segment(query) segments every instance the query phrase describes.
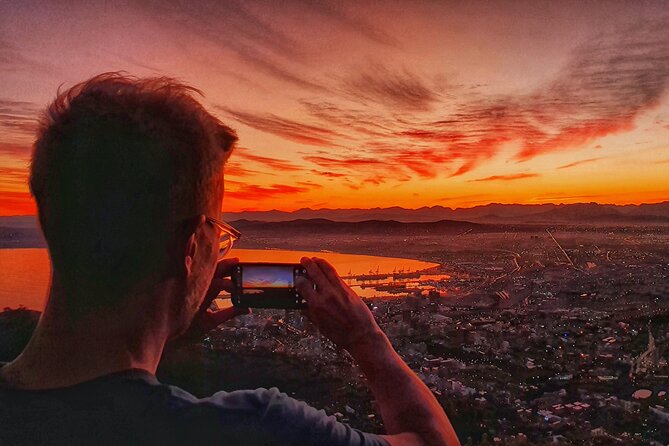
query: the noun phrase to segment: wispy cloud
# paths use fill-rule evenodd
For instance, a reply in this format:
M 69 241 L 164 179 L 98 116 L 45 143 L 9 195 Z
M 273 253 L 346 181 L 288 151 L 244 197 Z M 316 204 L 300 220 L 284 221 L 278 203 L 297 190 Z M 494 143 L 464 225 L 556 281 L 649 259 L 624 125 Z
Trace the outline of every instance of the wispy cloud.
M 289 140 L 303 144 L 321 146 L 330 146 L 335 145 L 334 138 L 340 135 L 332 130 L 318 126 L 304 123 L 280 117 L 270 113 L 256 114 L 234 110 L 220 105 L 214 107 L 227 114 L 239 122 L 243 124 L 261 131 L 268 132 Z
M 6 155 L 17 158 L 23 158 L 28 159 L 30 155 L 32 150 L 30 145 L 25 143 L 12 143 L 0 142 L 0 154 Z
M 521 147 L 514 159 L 525 161 L 542 154 L 579 148 L 601 137 L 633 130 L 636 118 L 657 105 L 669 89 L 669 34 L 665 32 L 669 24 L 664 21 L 640 23 L 590 40 L 573 51 L 568 62 L 553 79 L 525 94 L 489 96 L 473 95 L 461 90 L 454 92 L 455 101 L 432 94 L 423 84 L 415 83 L 416 88 L 404 87 L 413 84 L 382 70 L 375 75 L 373 70 L 349 81 L 347 86 L 360 97 L 361 108 L 345 107 L 326 102 L 304 102 L 304 106 L 313 117 L 348 132 L 355 132 L 360 143 L 358 157 L 351 160 L 311 157 L 312 161 L 324 167 L 345 168 L 360 164 L 406 166 L 420 177 L 430 178 L 436 175 L 458 176 L 469 172 L 498 154 L 509 142 Z M 455 110 L 438 120 L 432 119 L 433 113 L 421 112 L 420 106 Z M 390 115 L 363 106 L 371 99 L 392 108 Z M 407 104 L 416 106 L 416 113 L 402 112 L 402 104 L 406 109 Z M 378 151 L 374 146 L 392 148 Z
M 322 167 L 338 169 L 348 169 L 350 168 L 357 169 L 361 167 L 376 166 L 384 166 L 385 164 L 382 160 L 375 158 L 352 157 L 346 158 L 340 158 L 321 156 L 305 156 L 304 159 Z
M 250 184 L 234 181 L 228 181 L 226 184 L 228 188 L 226 188 L 225 197 L 240 200 L 251 201 L 262 200 L 279 196 L 292 195 L 298 195 L 308 191 L 313 188 L 313 186 L 277 184 L 267 185 L 269 186 Z
M 39 109 L 36 104 L 29 102 L 17 101 L 6 99 L 0 99 L 0 134 L 10 135 L 13 140 L 25 141 L 34 139 L 38 123 L 38 117 Z
M 630 28 L 618 30 L 615 34 L 604 35 L 582 46 L 576 50 L 571 61 L 557 78 L 545 88 L 537 92 L 523 104 L 528 120 L 527 128 L 533 131 L 532 137 L 523 139 L 524 147 L 517 157 L 521 160 L 528 159 L 539 154 L 571 147 L 578 147 L 600 137 L 633 129 L 635 120 L 642 112 L 657 106 L 669 87 L 669 35 L 666 31 L 668 25 L 666 21 L 640 23 Z
M 478 182 L 499 181 L 512 181 L 525 179 L 530 178 L 539 177 L 540 175 L 536 173 L 516 173 L 518 174 L 499 175 L 495 175 L 477 179 L 469 180 L 467 181 L 472 182 Z
M 328 171 L 323 171 L 315 169 L 312 169 L 310 172 L 315 175 L 325 177 L 330 179 L 337 178 L 345 177 L 346 175 L 347 174 Z
M 373 64 L 366 69 L 344 80 L 342 87 L 345 94 L 358 102 L 368 101 L 387 106 L 393 109 L 412 111 L 428 111 L 439 98 L 438 94 L 429 87 L 423 79 L 405 69 L 391 71 L 388 67 L 378 64 Z
M 262 173 L 261 171 L 252 169 L 248 169 L 242 162 L 232 160 L 228 160 L 225 165 L 225 173 L 226 177 L 233 177 L 237 178 L 252 177 L 256 176 Z
M 11 72 L 40 71 L 54 70 L 54 67 L 46 63 L 38 61 L 26 55 L 25 52 L 16 45 L 8 41 L 0 39 L 0 71 Z
M 379 175 L 375 176 L 369 177 L 363 180 L 364 183 L 375 185 L 379 185 L 385 183 L 388 179 L 387 177 Z
M 591 159 L 586 159 L 577 161 L 570 163 L 557 167 L 557 169 L 565 169 L 575 167 L 580 165 L 585 164 L 591 163 L 603 159 L 601 158 L 589 158 Z
M 296 184 L 307 188 L 316 189 L 320 189 L 324 187 L 323 185 L 316 183 L 312 181 L 297 181 Z
M 161 26 L 169 24 L 187 35 L 197 36 L 225 50 L 233 52 L 237 57 L 253 69 L 280 80 L 308 90 L 323 91 L 324 87 L 309 79 L 290 66 L 296 62 L 303 61 L 305 56 L 300 41 L 294 39 L 276 26 L 274 17 L 264 17 L 251 11 L 246 3 L 234 1 L 221 2 L 213 0 L 201 0 L 189 3 L 184 3 L 178 0 L 142 2 L 148 19 L 157 20 Z
M 303 168 L 290 161 L 271 157 L 267 157 L 259 155 L 253 153 L 252 150 L 244 147 L 238 147 L 235 151 L 233 155 L 236 158 L 241 158 L 244 160 L 259 164 L 274 170 L 282 172 L 294 172 L 303 170 Z
M 309 1 L 302 4 L 306 7 L 311 8 L 320 14 L 342 25 L 346 28 L 362 35 L 374 42 L 389 46 L 400 46 L 399 39 L 389 34 L 381 28 L 374 25 L 368 21 L 362 18 L 360 14 L 351 14 L 345 8 L 345 3 L 330 1 Z

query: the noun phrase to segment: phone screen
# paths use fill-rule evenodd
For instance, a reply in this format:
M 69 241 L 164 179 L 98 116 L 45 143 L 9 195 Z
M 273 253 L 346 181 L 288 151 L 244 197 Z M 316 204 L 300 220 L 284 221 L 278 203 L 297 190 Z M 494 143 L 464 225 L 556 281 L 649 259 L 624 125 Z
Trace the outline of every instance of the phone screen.
M 242 288 L 294 288 L 294 269 L 292 265 L 286 266 L 245 266 L 242 272 Z

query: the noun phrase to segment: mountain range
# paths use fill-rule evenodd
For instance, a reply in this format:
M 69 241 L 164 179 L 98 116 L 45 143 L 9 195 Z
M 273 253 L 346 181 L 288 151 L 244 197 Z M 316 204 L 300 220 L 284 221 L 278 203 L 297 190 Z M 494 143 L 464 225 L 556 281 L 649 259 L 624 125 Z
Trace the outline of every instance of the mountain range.
M 454 208 L 440 206 L 424 207 L 413 209 L 398 207 L 364 209 L 360 208 L 338 209 L 315 209 L 305 208 L 290 212 L 277 210 L 229 212 L 223 214 L 224 221 L 237 222 L 246 226 L 254 222 L 283 222 L 299 220 L 311 220 L 310 225 L 328 225 L 325 221 L 338 222 L 390 221 L 404 223 L 421 223 L 450 221 L 461 222 L 502 224 L 613 224 L 669 224 L 669 200 L 661 203 L 633 205 L 620 205 L 589 203 L 567 204 L 539 204 L 535 205 L 517 204 L 491 204 L 467 208 Z M 0 216 L 0 227 L 24 230 L 37 229 L 37 220 L 35 216 Z M 297 222 L 296 227 L 304 223 Z
M 545 223 L 606 224 L 617 223 L 656 224 L 669 223 L 669 200 L 661 203 L 633 205 L 620 205 L 589 203 L 565 204 L 539 204 L 535 205 L 517 204 L 491 204 L 467 208 L 454 208 L 440 206 L 424 207 L 413 209 L 397 207 L 363 209 L 359 208 L 339 209 L 316 209 L 304 208 L 290 212 L 274 210 L 265 211 L 224 212 L 224 218 L 228 221 L 242 220 L 271 222 L 290 221 L 300 219 L 324 219 L 341 222 L 358 222 L 372 220 L 407 222 L 433 222 L 445 220 L 453 220 L 486 223 Z

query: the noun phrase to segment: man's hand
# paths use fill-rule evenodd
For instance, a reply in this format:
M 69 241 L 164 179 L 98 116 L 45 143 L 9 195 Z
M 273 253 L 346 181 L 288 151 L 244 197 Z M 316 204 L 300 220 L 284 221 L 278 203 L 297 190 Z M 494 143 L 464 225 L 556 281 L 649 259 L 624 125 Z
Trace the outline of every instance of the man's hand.
M 229 258 L 219 262 L 206 295 L 188 330 L 182 337 L 186 339 L 198 339 L 221 324 L 237 316 L 250 313 L 250 309 L 239 307 L 232 307 L 217 311 L 209 310 L 214 299 L 223 291 L 231 292 L 231 281 L 230 277 L 233 269 L 239 262 L 239 258 Z
M 398 355 L 375 321 L 371 312 L 362 300 L 339 276 L 331 265 L 323 259 L 304 257 L 301 262 L 308 274 L 308 278 L 300 278 L 296 284 L 298 290 L 307 301 L 308 307 L 306 314 L 322 333 L 340 347 L 346 348 L 356 361 L 367 378 L 380 410 L 388 435 L 383 437 L 393 446 L 415 445 L 420 446 L 460 446 L 459 441 L 446 414 L 432 393 Z
M 333 266 L 324 259 L 303 257 L 301 263 L 307 271 L 308 278 L 298 278 L 296 286 L 301 295 L 306 299 L 308 308 L 305 312 L 308 318 L 314 323 L 321 333 L 341 348 L 345 348 L 351 352 L 351 347 L 376 337 L 382 333 L 368 307 L 362 300 L 339 276 Z

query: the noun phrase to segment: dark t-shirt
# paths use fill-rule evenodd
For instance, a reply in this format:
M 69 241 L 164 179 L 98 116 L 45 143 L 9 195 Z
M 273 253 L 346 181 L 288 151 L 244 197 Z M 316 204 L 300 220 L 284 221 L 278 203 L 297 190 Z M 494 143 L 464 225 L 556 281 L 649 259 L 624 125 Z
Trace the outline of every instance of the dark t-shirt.
M 298 445 L 387 446 L 387 442 L 377 435 L 362 432 L 337 421 L 334 417 L 281 393 L 276 388 L 214 393 L 211 397 L 199 399 L 179 388 L 159 383 L 155 377 L 146 371 L 136 369 L 108 375 L 69 387 L 49 390 L 19 390 L 0 385 L 0 445 L 132 445 L 136 444 L 149 445 Z

